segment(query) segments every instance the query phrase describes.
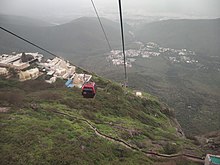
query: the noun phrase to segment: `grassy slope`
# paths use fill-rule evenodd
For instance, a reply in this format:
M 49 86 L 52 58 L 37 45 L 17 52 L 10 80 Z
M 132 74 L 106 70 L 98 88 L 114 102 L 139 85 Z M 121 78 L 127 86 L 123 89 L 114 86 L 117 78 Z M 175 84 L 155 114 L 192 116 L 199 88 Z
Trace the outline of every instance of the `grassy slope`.
M 155 95 L 170 106 L 174 108 L 176 112 L 177 118 L 185 132 L 190 135 L 201 134 L 220 129 L 219 107 L 220 93 L 219 89 L 220 73 L 215 71 L 199 69 L 187 64 L 172 64 L 170 63 L 162 57 L 154 57 L 156 58 L 149 59 L 137 58 L 137 61 L 134 63 L 132 68 L 128 68 L 129 86 Z M 103 55 L 98 55 L 94 56 L 91 56 L 86 59 L 80 58 L 82 60 L 76 61 L 79 65 L 96 72 L 106 77 L 119 82 L 122 82 L 123 74 L 123 68 L 114 66 L 108 63 Z M 191 105 L 191 109 L 187 107 Z
M 136 79 L 141 81 L 133 82 L 132 83 L 135 87 L 139 87 L 143 90 L 152 92 L 159 97 L 170 106 L 175 108 L 178 120 L 186 133 L 191 134 L 197 134 L 217 130 L 219 130 L 219 113 L 218 109 L 219 105 L 218 100 L 220 99 L 219 90 L 219 72 L 213 72 L 209 71 L 205 72 L 203 70 L 199 70 L 195 69 L 190 66 L 176 65 L 170 65 L 163 60 L 159 59 L 148 60 L 142 61 L 137 61 L 137 65 L 135 65 L 133 69 L 130 73 L 131 80 Z M 133 73 L 138 70 L 138 75 Z M 188 108 L 189 105 L 192 108 Z
M 53 85 L 46 84 L 40 80 L 32 81 L 21 83 L 14 81 L 0 80 L 0 106 L 4 107 L 7 106 L 12 108 L 6 113 L 0 113 L 1 126 L 0 133 L 1 136 L 0 143 L 1 164 L 84 164 L 150 164 L 155 161 L 146 157 L 143 153 L 134 152 L 119 145 L 99 137 L 83 122 L 71 119 L 65 116 L 54 114 L 52 111 L 64 112 L 74 116 L 87 119 L 102 132 L 108 135 L 122 139 L 145 150 L 154 150 L 162 152 L 166 151 L 165 145 L 174 142 L 177 144 L 174 150 L 177 151 L 191 144 L 185 140 L 177 137 L 175 128 L 171 124 L 170 120 L 162 113 L 162 108 L 157 101 L 148 99 L 140 99 L 129 93 L 125 95 L 122 88 L 117 85 L 94 76 L 94 79 L 102 89 L 98 89 L 98 93 L 95 99 L 84 99 L 82 98 L 80 89 L 67 89 L 63 87 L 63 82 L 58 82 Z

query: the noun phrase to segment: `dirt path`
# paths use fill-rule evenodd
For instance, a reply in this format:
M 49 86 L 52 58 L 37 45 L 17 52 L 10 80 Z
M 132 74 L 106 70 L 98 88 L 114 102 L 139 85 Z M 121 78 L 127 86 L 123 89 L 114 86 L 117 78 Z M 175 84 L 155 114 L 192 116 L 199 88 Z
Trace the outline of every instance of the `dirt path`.
M 143 153 L 148 156 L 151 156 L 168 159 L 172 159 L 176 158 L 183 157 L 189 160 L 196 162 L 204 163 L 204 159 L 200 157 L 188 154 L 170 154 L 172 155 L 163 154 L 155 152 L 149 151 L 145 151 L 124 141 L 124 140 L 109 136 L 110 135 L 106 135 L 101 132 L 87 120 L 83 118 L 79 118 L 65 113 L 55 111 L 51 111 L 54 113 L 67 116 L 73 119 L 82 121 L 88 125 L 95 133 L 96 135 L 112 142 L 117 143 L 127 148 L 132 150 L 133 151 L 137 152 L 138 151 Z

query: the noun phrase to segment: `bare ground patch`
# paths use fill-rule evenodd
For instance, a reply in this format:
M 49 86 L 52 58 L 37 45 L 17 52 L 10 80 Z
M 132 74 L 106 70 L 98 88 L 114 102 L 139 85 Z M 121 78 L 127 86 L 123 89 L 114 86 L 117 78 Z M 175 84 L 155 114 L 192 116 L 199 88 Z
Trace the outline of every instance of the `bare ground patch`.
M 0 113 L 5 113 L 9 111 L 10 109 L 10 107 L 0 107 Z

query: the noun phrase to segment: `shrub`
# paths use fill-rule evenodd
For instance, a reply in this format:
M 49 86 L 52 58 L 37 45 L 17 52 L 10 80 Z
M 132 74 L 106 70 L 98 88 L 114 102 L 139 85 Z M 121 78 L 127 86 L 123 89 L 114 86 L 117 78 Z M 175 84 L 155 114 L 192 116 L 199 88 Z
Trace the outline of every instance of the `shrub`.
M 105 89 L 107 91 L 105 92 L 113 93 L 122 94 L 123 92 L 123 91 L 122 87 L 116 84 L 110 83 L 112 84 L 108 84 Z
M 98 77 L 95 75 L 92 77 L 92 81 L 94 81 L 98 87 L 103 88 L 105 88 L 108 84 L 112 83 L 108 80 L 104 80 L 106 79 Z
M 175 113 L 174 110 L 167 107 L 166 108 L 162 108 L 161 110 L 161 114 L 162 113 L 169 117 L 175 117 Z
M 92 121 L 96 123 L 102 123 L 100 119 L 96 117 L 96 115 L 88 110 L 89 111 L 86 111 L 82 112 L 82 116 L 87 119 Z
M 179 149 L 177 145 L 173 143 L 168 143 L 170 142 L 166 143 L 166 144 L 163 148 L 165 154 L 173 154 L 177 153 Z
M 190 140 L 192 140 L 192 142 L 196 145 L 201 145 L 201 143 L 199 141 L 194 135 L 190 134 L 186 134 L 186 138 Z
M 44 100 L 51 101 L 55 101 L 63 99 L 62 98 L 62 94 L 60 94 L 52 92 L 42 92 L 39 94 L 39 98 Z
M 24 94 L 18 91 L 12 91 L 8 92 L 0 92 L 0 101 L 7 104 L 13 106 L 11 105 L 15 105 L 18 106 L 23 104 L 24 96 Z
M 4 88 L 11 87 L 9 88 L 14 87 L 16 87 L 19 83 L 20 82 L 11 80 L 9 81 L 3 78 L 0 78 L 0 88 Z

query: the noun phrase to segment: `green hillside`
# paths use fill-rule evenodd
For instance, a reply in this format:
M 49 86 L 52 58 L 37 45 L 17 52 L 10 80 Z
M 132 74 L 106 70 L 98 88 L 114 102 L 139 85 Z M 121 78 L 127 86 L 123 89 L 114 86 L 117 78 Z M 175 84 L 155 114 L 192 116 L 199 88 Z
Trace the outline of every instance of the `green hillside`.
M 165 56 L 159 56 L 151 59 L 137 58 L 132 68 L 128 68 L 128 80 L 130 88 L 138 89 L 152 94 L 156 96 L 171 107 L 175 109 L 175 113 L 178 120 L 184 131 L 188 135 L 194 135 L 203 134 L 212 131 L 220 131 L 220 114 L 219 110 L 220 104 L 220 90 L 219 86 L 220 82 L 220 73 L 210 67 L 215 65 L 210 61 L 202 61 L 211 68 L 207 69 L 201 68 L 196 66 L 183 63 L 172 64 Z M 81 57 L 77 57 L 75 61 L 78 65 L 93 71 L 105 77 L 118 82 L 123 82 L 123 68 L 119 66 L 115 66 L 108 62 L 107 63 L 106 56 L 101 55 L 92 56 L 85 58 Z M 201 61 L 200 57 L 198 61 Z
M 144 151 L 152 151 L 169 154 L 173 153 L 182 152 L 190 153 L 200 156 L 201 152 L 189 141 L 180 136 L 177 130 L 181 130 L 174 120 L 172 111 L 167 107 L 163 105 L 149 95 L 143 98 L 137 97 L 127 90 L 122 89 L 119 85 L 94 75 L 93 79 L 98 85 L 98 92 L 95 99 L 84 99 L 81 95 L 81 90 L 76 88 L 68 89 L 64 87 L 64 82 L 60 81 L 52 85 L 44 83 L 41 79 L 21 83 L 14 80 L 0 80 L 0 104 L 1 110 L 0 115 L 1 123 L 0 128 L 1 164 L 153 164 L 154 162 L 169 161 L 165 159 L 160 160 L 131 149 L 118 142 L 111 139 L 119 139 L 127 143 L 132 146 Z M 181 163 L 190 164 L 192 163 L 184 159 L 178 159 L 174 161 Z M 9 107 L 4 110 L 1 107 Z M 105 136 L 112 137 L 107 139 Z
M 155 95 L 175 109 L 178 120 L 186 133 L 191 134 L 200 134 L 209 132 L 219 130 L 219 102 L 220 98 L 219 93 L 219 73 L 218 69 L 220 64 L 219 57 L 219 19 L 213 20 L 170 20 L 157 22 L 144 25 L 142 28 L 136 31 L 136 38 L 145 41 L 154 41 L 170 48 L 187 48 L 196 51 L 196 57 L 203 68 L 194 66 L 175 64 L 170 63 L 165 57 L 148 60 L 138 59 L 136 63 L 131 70 L 129 68 L 129 82 L 132 87 L 151 93 Z M 102 75 L 108 78 L 121 82 L 121 68 L 114 67 L 106 61 L 107 55 L 102 53 L 109 51 L 103 34 L 96 18 L 83 17 L 62 25 L 56 26 L 42 27 L 39 21 L 38 25 L 29 26 L 27 22 L 35 22 L 28 19 L 10 16 L 9 18 L 5 16 L 1 16 L 0 25 L 5 27 L 55 53 L 62 56 L 78 65 Z M 20 40 L 0 30 L 0 53 L 10 52 L 38 52 L 39 50 Z M 119 24 L 110 20 L 102 18 L 102 21 L 111 44 L 114 49 L 120 48 L 120 37 Z M 130 48 L 129 46 L 133 39 L 129 33 L 131 29 L 127 24 L 125 28 L 126 40 L 126 48 Z

